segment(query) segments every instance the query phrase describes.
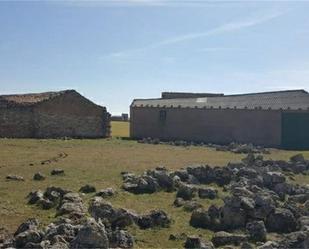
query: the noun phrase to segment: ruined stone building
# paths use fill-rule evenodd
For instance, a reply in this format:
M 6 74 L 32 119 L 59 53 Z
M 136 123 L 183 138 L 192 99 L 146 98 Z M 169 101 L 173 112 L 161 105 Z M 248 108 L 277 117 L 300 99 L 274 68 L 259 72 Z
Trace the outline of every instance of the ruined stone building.
M 302 149 L 309 148 L 309 93 L 303 90 L 292 90 L 290 91 L 283 91 L 259 93 L 231 95 L 215 94 L 173 93 L 162 93 L 162 97 L 157 99 L 135 99 L 130 106 L 130 134 L 132 138 L 139 139 L 147 137 L 158 138 L 162 140 L 183 140 L 222 144 L 226 144 L 231 142 L 248 143 L 273 147 L 281 147 L 291 149 Z
M 0 95 L 0 137 L 17 138 L 56 138 L 60 137 L 93 138 L 108 137 L 110 134 L 110 116 L 105 107 L 97 105 L 84 97 L 74 90 L 67 90 L 65 91 L 40 93 L 36 94 L 6 95 Z

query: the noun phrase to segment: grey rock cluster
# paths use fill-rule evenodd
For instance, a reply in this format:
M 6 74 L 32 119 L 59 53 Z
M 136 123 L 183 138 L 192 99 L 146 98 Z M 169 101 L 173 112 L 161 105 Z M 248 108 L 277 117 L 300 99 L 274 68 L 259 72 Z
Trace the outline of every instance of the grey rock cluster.
M 190 167 L 172 172 L 160 166 L 154 170 L 149 170 L 138 176 L 127 172 L 123 174 L 124 189 L 135 194 L 152 193 L 159 191 L 172 191 L 176 193 L 175 207 L 182 207 L 186 211 L 192 212 L 190 222 L 193 227 L 208 229 L 216 232 L 212 241 L 214 247 L 233 245 L 248 249 L 254 244 L 263 248 L 268 248 L 268 233 L 276 233 L 279 239 L 275 244 L 271 244 L 272 248 L 297 248 L 293 245 L 301 246 L 298 248 L 307 248 L 308 243 L 309 223 L 309 185 L 292 184 L 287 178 L 295 174 L 308 174 L 309 162 L 300 154 L 292 157 L 287 161 L 264 160 L 263 156 L 250 153 L 239 163 L 230 163 L 225 167 L 212 167 L 205 165 Z M 222 187 L 228 194 L 223 200 L 224 204 L 220 206 L 212 205 L 206 210 L 197 202 L 197 198 L 206 198 L 210 199 L 219 198 L 216 188 L 204 186 L 208 184 L 215 184 Z M 189 238 L 185 246 L 200 245 L 195 248 L 204 248 L 203 242 L 198 238 Z
M 32 203 L 36 203 L 42 200 L 57 201 L 56 212 L 57 220 L 43 228 L 37 219 L 30 219 L 20 225 L 12 237 L 2 241 L 1 248 L 39 248 L 43 249 L 70 248 L 132 248 L 134 244 L 134 237 L 125 229 L 129 226 L 135 224 L 141 229 L 147 229 L 157 227 L 165 228 L 169 226 L 171 222 L 170 218 L 163 210 L 153 210 L 146 214 L 137 214 L 133 211 L 121 208 L 116 208 L 110 203 L 99 196 L 96 196 L 91 199 L 87 210 L 81 198 L 78 193 L 66 191 L 60 188 L 50 187 L 45 192 L 33 193 L 29 197 Z
M 181 146 L 185 147 L 190 146 L 200 146 L 213 148 L 217 150 L 218 151 L 230 151 L 230 152 L 239 154 L 242 153 L 246 154 L 251 153 L 257 153 L 268 154 L 271 152 L 270 151 L 262 146 L 256 146 L 250 143 L 248 144 L 242 144 L 233 142 L 229 144 L 225 145 L 223 145 L 208 143 L 189 141 L 180 140 L 170 141 L 163 141 L 157 138 L 153 138 L 149 137 L 148 138 L 144 138 L 140 140 L 138 140 L 138 143 L 149 144 L 157 145 L 158 144 L 162 144 L 176 146 Z

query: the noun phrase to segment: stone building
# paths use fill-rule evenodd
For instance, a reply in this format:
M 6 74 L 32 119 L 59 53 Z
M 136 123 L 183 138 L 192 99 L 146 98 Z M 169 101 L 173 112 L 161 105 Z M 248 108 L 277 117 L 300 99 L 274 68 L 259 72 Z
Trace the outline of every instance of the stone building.
M 285 91 L 231 95 L 215 94 L 173 93 L 163 93 L 161 98 L 155 99 L 135 99 L 130 106 L 130 134 L 132 138 L 139 139 L 147 137 L 158 138 L 162 140 L 183 140 L 222 144 L 226 144 L 231 142 L 248 143 L 273 147 L 281 147 L 291 149 L 300 149 L 309 148 L 309 93 L 303 90 L 293 90 L 289 91 Z
M 6 95 L 0 95 L 0 137 L 17 138 L 55 138 L 62 137 L 91 138 L 108 137 L 110 134 L 110 116 L 105 107 L 99 106 L 84 97 L 74 90 L 67 90 L 65 91 L 40 93 L 36 94 Z

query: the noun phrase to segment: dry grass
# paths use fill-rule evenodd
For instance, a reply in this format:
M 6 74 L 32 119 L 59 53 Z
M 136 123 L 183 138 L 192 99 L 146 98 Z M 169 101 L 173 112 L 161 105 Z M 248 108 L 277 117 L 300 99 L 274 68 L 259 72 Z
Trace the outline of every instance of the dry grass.
M 49 186 L 60 186 L 77 192 L 82 185 L 89 183 L 95 185 L 97 189 L 111 187 L 117 189 L 119 194 L 110 200 L 115 205 L 135 210 L 139 212 L 146 212 L 151 209 L 160 208 L 164 210 L 172 216 L 173 224 L 167 229 L 140 230 L 134 227 L 129 228 L 137 240 L 136 247 L 182 247 L 182 241 L 168 241 L 169 234 L 174 233 L 200 234 L 207 238 L 211 235 L 210 231 L 193 228 L 189 226 L 190 214 L 185 212 L 180 208 L 174 208 L 172 204 L 175 198 L 175 193 L 166 193 L 162 192 L 149 195 L 135 195 L 121 191 L 121 182 L 120 171 L 132 171 L 138 173 L 155 167 L 159 165 L 164 165 L 170 169 L 176 169 L 190 165 L 205 163 L 212 165 L 224 165 L 230 161 L 238 161 L 244 156 L 225 152 L 217 152 L 212 149 L 197 147 L 176 147 L 165 145 L 155 145 L 139 144 L 133 141 L 125 141 L 118 139 L 92 140 L 42 140 L 20 139 L 1 139 L 0 144 L 0 225 L 12 231 L 28 217 L 37 217 L 45 224 L 54 219 L 55 210 L 44 211 L 32 206 L 27 205 L 25 197 L 32 190 L 44 189 Z M 273 150 L 269 157 L 275 159 L 286 159 L 296 152 Z M 67 153 L 67 157 L 51 164 L 41 165 L 41 161 L 55 157 L 60 153 Z M 24 177 L 26 182 L 9 182 L 4 179 L 7 174 L 16 174 Z M 46 181 L 38 182 L 32 180 L 33 174 L 39 171 L 47 175 Z M 66 176 L 50 176 L 50 171 L 54 168 L 63 168 Z M 213 201 L 201 200 L 202 204 L 206 206 L 210 205 Z M 309 183 L 308 177 L 300 177 L 299 180 L 305 183 Z M 121 128 L 121 132 L 114 129 L 115 134 L 122 134 L 123 128 Z M 303 154 L 309 159 L 309 150 Z M 220 203 L 223 201 L 219 199 L 214 202 Z M 89 199 L 90 195 L 84 198 Z
M 129 137 L 129 127 L 130 123 L 129 122 L 121 121 L 111 121 L 112 133 L 112 137 Z

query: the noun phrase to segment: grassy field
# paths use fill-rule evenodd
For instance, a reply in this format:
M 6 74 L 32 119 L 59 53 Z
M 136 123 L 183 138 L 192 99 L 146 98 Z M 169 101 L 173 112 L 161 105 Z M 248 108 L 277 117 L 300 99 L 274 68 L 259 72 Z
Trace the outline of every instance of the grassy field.
M 175 147 L 167 145 L 156 145 L 140 144 L 134 141 L 125 141 L 120 139 L 113 138 L 109 139 L 89 140 L 42 140 L 20 139 L 0 139 L 0 226 L 5 228 L 12 232 L 21 222 L 30 217 L 36 217 L 46 224 L 54 219 L 55 209 L 46 211 L 27 205 L 25 198 L 30 191 L 39 189 L 43 190 L 49 186 L 59 186 L 76 192 L 83 185 L 88 183 L 95 185 L 97 189 L 112 187 L 118 191 L 118 195 L 110 200 L 115 206 L 132 209 L 142 213 L 152 209 L 159 208 L 164 210 L 171 215 L 173 222 L 169 229 L 160 229 L 140 230 L 135 227 L 129 228 L 136 239 L 136 248 L 157 247 L 174 248 L 182 246 L 183 241 L 169 241 L 168 238 L 171 233 L 176 234 L 184 233 L 189 234 L 200 234 L 207 239 L 212 234 L 209 230 L 195 229 L 189 226 L 190 213 L 186 213 L 180 208 L 174 208 L 172 204 L 175 198 L 175 193 L 166 193 L 162 192 L 149 195 L 134 195 L 121 190 L 121 181 L 120 171 L 131 171 L 137 173 L 162 165 L 170 169 L 176 169 L 190 165 L 205 163 L 212 165 L 224 165 L 230 161 L 238 161 L 244 156 L 225 152 L 218 152 L 212 149 L 197 147 Z M 273 150 L 266 158 L 281 159 L 287 159 L 297 152 Z M 4 179 L 9 174 L 16 174 L 25 177 L 25 182 L 9 182 Z M 45 181 L 32 181 L 33 174 L 39 171 L 43 173 L 48 177 Z M 50 171 L 55 168 L 62 168 L 66 171 L 64 176 L 50 176 Z M 42 165 L 42 161 L 56 157 L 61 153 L 67 155 L 56 162 Z M 117 126 L 113 125 L 115 134 L 126 134 L 122 124 Z M 206 207 L 214 201 L 204 200 L 200 202 Z M 308 177 L 300 177 L 301 182 L 309 183 Z M 302 153 L 309 159 L 309 151 Z M 92 195 L 86 195 L 85 200 L 89 199 Z M 223 200 L 215 200 L 217 204 Z M 121 127 L 119 132 L 115 127 Z
M 129 122 L 119 121 L 113 121 L 111 122 L 112 130 L 112 136 L 115 137 L 129 137 Z

